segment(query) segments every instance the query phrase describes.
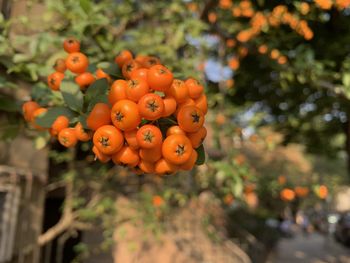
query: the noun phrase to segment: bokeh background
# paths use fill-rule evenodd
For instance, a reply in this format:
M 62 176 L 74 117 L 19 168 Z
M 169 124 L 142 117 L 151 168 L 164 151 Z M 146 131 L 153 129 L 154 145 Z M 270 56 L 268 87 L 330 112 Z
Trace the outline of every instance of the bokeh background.
M 171 0 L 167 1 L 149 0 L 0 0 L 0 262 L 43 262 L 47 263 L 76 262 L 153 262 L 349 262 L 350 222 L 350 142 L 350 0 L 283 1 L 247 0 Z M 68 151 L 51 139 L 49 133 L 35 131 L 26 124 L 21 113 L 21 105 L 32 98 L 44 106 L 50 106 L 61 99 L 47 87 L 46 79 L 56 59 L 67 56 L 62 47 L 63 40 L 72 36 L 79 39 L 92 64 L 102 61 L 112 62 L 119 52 L 126 49 L 136 54 L 155 55 L 181 79 L 192 76 L 204 84 L 209 107 L 206 123 L 208 134 L 205 142 L 206 162 L 191 171 L 163 177 L 151 175 L 138 176 L 125 169 L 95 162 L 88 143 L 80 143 L 74 151 Z M 68 202 L 72 217 L 64 216 Z

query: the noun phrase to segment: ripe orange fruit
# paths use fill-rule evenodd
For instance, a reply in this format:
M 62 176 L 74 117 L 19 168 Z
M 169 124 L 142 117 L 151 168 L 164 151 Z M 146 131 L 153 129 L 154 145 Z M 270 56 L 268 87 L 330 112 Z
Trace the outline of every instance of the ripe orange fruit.
M 61 145 L 62 145 L 68 148 L 73 147 L 75 146 L 78 140 L 77 139 L 75 133 L 74 128 L 65 128 L 60 131 L 58 135 L 58 139 Z
M 204 114 L 206 114 L 208 110 L 207 98 L 205 94 L 202 94 L 199 98 L 195 100 L 195 104 L 197 108 L 198 107 L 203 113 Z
M 220 0 L 219 3 L 219 7 L 223 9 L 229 9 L 232 5 L 232 0 Z
M 79 52 L 80 50 L 80 42 L 74 38 L 69 38 L 64 41 L 63 46 L 64 50 L 68 53 Z
M 162 156 L 162 149 L 161 144 L 160 146 L 153 148 L 148 149 L 144 148 L 142 148 L 139 150 L 139 154 L 142 160 L 153 163 L 159 160 Z
M 148 69 L 146 68 L 138 68 L 140 69 L 133 70 L 130 75 L 130 78 L 133 79 L 141 79 L 146 81 L 147 83 L 147 77 Z
M 115 153 L 121 149 L 122 147 L 124 142 L 124 138 L 122 132 L 112 125 L 104 125 L 96 130 L 93 137 L 93 142 L 100 152 L 106 155 L 111 155 Z
M 280 56 L 277 60 L 278 64 L 279 64 L 283 65 L 287 63 L 287 57 L 285 56 Z
M 22 110 L 24 117 L 24 118 L 27 122 L 31 122 L 33 119 L 33 114 L 36 110 L 40 108 L 40 105 L 37 103 L 33 101 L 27 101 L 29 102 L 25 102 L 22 106 Z
M 140 160 L 137 150 L 134 150 L 127 146 L 123 146 L 117 153 L 112 156 L 112 159 L 115 164 L 123 165 L 125 166 L 134 167 L 138 164 Z
M 266 54 L 268 50 L 268 46 L 264 44 L 263 44 L 259 46 L 258 51 L 260 54 Z
M 270 57 L 273 59 L 277 59 L 280 55 L 280 53 L 277 49 L 273 49 L 270 53 Z
M 111 157 L 100 152 L 96 146 L 93 146 L 92 150 L 95 155 L 95 161 L 97 158 L 100 162 L 104 163 L 108 163 L 111 159 Z
M 129 100 L 131 100 L 135 102 L 138 102 L 141 97 L 148 93 L 149 89 L 149 87 L 146 81 L 141 79 L 132 79 L 127 81 L 126 92 L 126 94 Z
M 92 132 L 90 131 L 86 132 L 83 126 L 80 122 L 78 122 L 75 127 L 75 133 L 78 140 L 81 141 L 85 142 L 89 141 L 92 137 Z
M 139 163 L 138 164 L 139 169 L 143 171 L 145 173 L 150 174 L 155 172 L 155 164 L 151 162 L 147 162 L 147 161 L 141 159 Z
M 125 80 L 119 79 L 115 81 L 114 81 L 112 85 L 108 95 L 108 99 L 111 105 L 113 105 L 118 101 L 122 100 L 127 99 L 126 91 L 127 83 Z
M 189 160 L 193 150 L 190 140 L 185 136 L 183 135 L 169 135 L 164 141 L 162 145 L 162 154 L 164 158 L 165 159 L 170 162 L 176 165 L 180 165 L 183 164 Z
M 96 70 L 95 74 L 97 79 L 99 79 L 106 78 L 109 83 L 112 81 L 112 80 L 109 74 L 108 74 L 101 69 L 100 68 Z
M 135 102 L 128 100 L 121 100 L 114 104 L 112 108 L 111 114 L 111 118 L 114 125 L 118 128 L 123 131 L 130 131 L 136 129 L 139 124 L 140 124 L 141 120 L 140 114 L 139 114 L 137 105 Z
M 231 194 L 226 194 L 223 200 L 226 205 L 231 205 L 234 201 L 234 196 Z
M 176 126 L 170 126 L 172 127 L 168 128 L 166 135 L 167 137 L 171 135 L 178 134 L 182 135 L 186 135 L 185 131 L 182 130 L 179 126 L 175 125 Z
M 193 133 L 187 133 L 187 136 L 190 140 L 193 148 L 198 148 L 203 142 L 207 134 L 207 131 L 205 127 L 203 125 L 197 132 Z
M 75 77 L 75 81 L 79 86 L 81 90 L 85 90 L 88 87 L 96 80 L 93 74 L 89 72 L 85 72 L 81 74 L 80 74 Z
M 142 148 L 154 148 L 162 144 L 162 134 L 159 128 L 153 125 L 143 125 L 137 132 L 136 137 L 138 145 Z
M 185 81 L 185 85 L 187 86 L 188 90 L 189 97 L 193 99 L 197 99 L 202 95 L 204 91 L 204 87 L 196 80 L 192 78 L 190 78 Z
M 309 191 L 309 189 L 307 187 L 297 186 L 294 190 L 297 196 L 300 197 L 304 197 L 308 195 Z
M 111 111 L 108 105 L 103 103 L 97 103 L 92 110 L 87 118 L 86 123 L 87 121 L 87 126 L 92 130 L 96 130 L 100 127 L 111 123 Z
M 183 164 L 178 167 L 182 170 L 186 170 L 187 171 L 192 170 L 192 169 L 194 166 L 197 160 L 198 156 L 198 155 L 197 151 L 193 150 L 191 155 L 188 161 L 187 161 Z
M 157 195 L 152 198 L 152 203 L 154 207 L 159 207 L 163 205 L 164 204 L 164 200 L 161 196 Z
M 163 159 L 158 160 L 155 164 L 155 170 L 156 174 L 162 175 L 169 174 L 176 172 L 178 169 L 178 167 L 177 166 L 162 158 Z
M 280 196 L 283 201 L 290 201 L 294 200 L 295 196 L 295 192 L 292 189 L 286 188 L 284 189 L 280 192 Z
M 199 130 L 203 125 L 204 121 L 204 115 L 203 113 L 198 107 L 194 106 L 185 106 L 180 109 L 177 116 L 178 124 L 181 128 L 182 129 L 187 132 L 195 132 Z
M 161 64 L 160 63 L 160 62 L 159 58 L 158 58 L 154 56 L 146 56 L 142 61 L 142 66 L 148 69 L 155 65 Z
M 57 136 L 61 130 L 62 130 L 69 127 L 69 119 L 65 116 L 62 115 L 62 116 L 57 117 L 57 118 L 53 123 L 51 127 L 51 133 L 53 136 Z
M 130 148 L 135 149 L 133 150 L 139 149 L 139 147 L 136 136 L 138 130 L 136 128 L 135 130 L 127 131 L 129 132 L 124 132 L 124 136 L 127 143 Z
M 87 67 L 88 69 L 89 62 L 88 58 L 82 53 L 78 52 L 74 52 L 69 54 L 66 60 L 66 65 L 67 69 L 74 73 L 79 74 L 80 74 L 86 71 Z
M 178 79 L 174 79 L 170 87 L 166 92 L 167 95 L 169 95 L 174 98 L 178 102 L 176 103 L 181 103 L 185 102 L 188 98 L 189 94 L 188 88 L 183 81 Z
M 194 106 L 196 105 L 194 100 L 190 98 L 189 97 L 186 101 L 180 104 L 178 104 L 177 108 L 174 114 L 175 114 L 176 118 L 178 114 L 178 113 L 183 107 L 188 106 Z
M 166 92 L 168 89 L 171 85 L 173 81 L 173 75 L 169 69 L 162 65 L 154 65 L 149 69 L 147 77 L 148 82 L 149 86 L 154 90 Z
M 233 39 L 227 39 L 226 42 L 226 46 L 229 48 L 235 47 L 236 45 L 236 41 Z
M 319 196 L 319 198 L 324 199 L 326 199 L 328 195 L 328 189 L 325 185 L 321 185 L 319 188 L 318 194 Z
M 129 79 L 131 78 L 131 74 L 133 71 L 142 67 L 140 63 L 135 60 L 129 60 L 125 62 L 122 67 L 122 72 L 123 76 L 127 79 Z
M 132 53 L 128 50 L 124 50 L 120 52 L 115 58 L 115 63 L 117 63 L 120 69 L 121 67 L 122 69 L 123 64 L 128 61 L 133 59 L 133 57 Z
M 163 100 L 159 95 L 152 93 L 148 93 L 143 96 L 142 96 L 138 102 L 138 109 L 141 116 L 147 120 L 156 120 L 163 116 L 162 115 L 164 110 L 164 104 Z
M 56 91 L 58 91 L 60 88 L 61 81 L 64 79 L 64 74 L 60 72 L 55 72 L 51 74 L 50 74 L 47 79 L 49 87 L 53 90 Z
M 208 15 L 208 21 L 212 24 L 214 24 L 216 22 L 217 18 L 217 14 L 214 12 L 210 12 Z
M 164 105 L 164 109 L 163 112 L 162 117 L 167 117 L 171 115 L 176 111 L 177 103 L 175 99 L 171 97 L 165 97 L 163 100 Z
M 36 123 L 36 118 L 41 116 L 48 111 L 47 110 L 46 108 L 39 108 L 37 109 L 33 112 L 32 119 L 32 125 L 35 129 L 40 130 L 44 130 L 46 129 L 42 127 Z
M 56 70 L 55 71 L 59 72 L 64 73 L 66 69 L 65 60 L 63 59 L 57 59 L 55 62 L 54 66 L 52 67 Z
M 228 63 L 229 67 L 234 70 L 237 70 L 239 68 L 240 64 L 240 62 L 238 58 L 234 57 L 230 59 Z

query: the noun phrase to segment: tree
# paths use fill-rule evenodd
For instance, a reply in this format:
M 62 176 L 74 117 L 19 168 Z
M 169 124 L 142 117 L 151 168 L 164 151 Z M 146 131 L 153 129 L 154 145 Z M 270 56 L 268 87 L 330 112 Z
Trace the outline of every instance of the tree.
M 349 29 L 348 24 L 350 18 L 346 9 L 350 4 L 346 1 L 259 1 L 255 2 L 245 1 L 236 2 L 230 1 L 219 1 L 219 5 L 208 11 L 208 20 L 210 24 L 210 14 L 216 14 L 216 19 L 211 28 L 219 37 L 220 41 L 218 45 L 236 45 L 232 47 L 226 47 L 221 59 L 227 59 L 234 72 L 235 90 L 227 93 L 232 95 L 230 100 L 237 105 L 255 105 L 255 110 L 267 114 L 260 124 L 274 124 L 276 128 L 286 134 L 285 143 L 296 141 L 304 143 L 311 152 L 334 156 L 344 149 L 349 157 L 350 152 L 348 112 L 349 108 L 349 60 L 346 46 L 349 41 Z M 242 56 L 242 48 L 247 48 L 247 56 Z M 232 64 L 232 57 L 238 58 L 236 65 Z

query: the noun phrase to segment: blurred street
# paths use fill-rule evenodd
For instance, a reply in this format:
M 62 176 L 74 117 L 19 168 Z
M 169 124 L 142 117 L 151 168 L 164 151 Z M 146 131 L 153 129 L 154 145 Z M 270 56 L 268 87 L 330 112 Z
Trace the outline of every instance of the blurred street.
M 269 262 L 272 263 L 297 263 L 301 262 L 310 263 L 350 263 L 350 248 L 347 248 L 341 245 L 334 240 L 333 237 L 326 237 L 321 235 L 317 233 L 313 233 L 306 236 L 301 233 L 297 233 L 293 238 L 283 239 L 279 242 L 276 251 L 272 256 Z

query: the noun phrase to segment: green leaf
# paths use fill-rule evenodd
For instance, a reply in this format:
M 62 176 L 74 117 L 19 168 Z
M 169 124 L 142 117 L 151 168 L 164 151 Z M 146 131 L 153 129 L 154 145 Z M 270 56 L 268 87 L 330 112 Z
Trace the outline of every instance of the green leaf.
M 200 146 L 199 146 L 196 150 L 198 154 L 197 161 L 196 160 L 196 165 L 200 165 L 204 164 L 205 160 L 205 152 L 203 144 Z
M 108 98 L 106 94 L 101 94 L 103 95 L 99 95 L 93 98 L 92 99 L 89 104 L 87 110 L 87 112 L 90 112 L 97 103 L 103 103 L 107 104 L 109 103 Z
M 98 66 L 96 67 L 100 68 L 106 73 L 113 77 L 118 78 L 122 78 L 122 74 L 118 65 L 114 63 L 106 62 L 102 62 L 96 65 Z
M 20 108 L 15 102 L 13 99 L 6 97 L 0 95 L 0 111 L 11 112 L 17 112 L 21 109 Z
M 104 70 L 106 73 L 116 78 L 121 78 L 123 77 L 120 69 L 118 65 L 113 63 L 110 67 Z
M 90 13 L 91 9 L 91 4 L 90 0 L 80 0 L 80 4 L 81 8 L 85 11 L 86 14 Z
M 83 95 L 79 87 L 75 84 L 71 82 L 65 81 L 63 81 L 61 85 L 61 92 L 64 100 L 68 107 L 74 111 L 79 112 L 81 112 L 83 108 Z
M 90 100 L 91 101 L 95 98 L 101 95 L 106 95 L 109 87 L 107 79 L 103 78 L 104 79 L 99 79 L 95 81 L 92 85 L 90 85 L 85 95 L 86 99 L 86 103 L 90 104 Z
M 344 86 L 349 87 L 350 87 L 350 73 L 344 73 L 342 77 L 342 81 Z
M 20 130 L 20 126 L 17 124 L 2 124 L 0 128 L 0 139 L 3 140 L 11 140 L 15 138 L 18 134 Z
M 42 136 L 37 137 L 34 141 L 34 143 L 35 149 L 40 150 L 44 148 L 47 144 L 48 140 L 44 137 Z
M 49 108 L 47 112 L 36 118 L 36 123 L 40 126 L 44 127 L 45 128 L 50 128 L 55 120 L 58 118 L 56 117 L 63 115 L 70 119 L 71 119 L 76 116 L 75 115 L 71 110 L 65 107 L 52 107 L 54 108 Z
M 89 129 L 87 125 L 86 119 L 87 121 L 87 116 L 85 115 L 80 115 L 79 117 L 78 115 L 77 121 L 81 123 L 84 129 Z

